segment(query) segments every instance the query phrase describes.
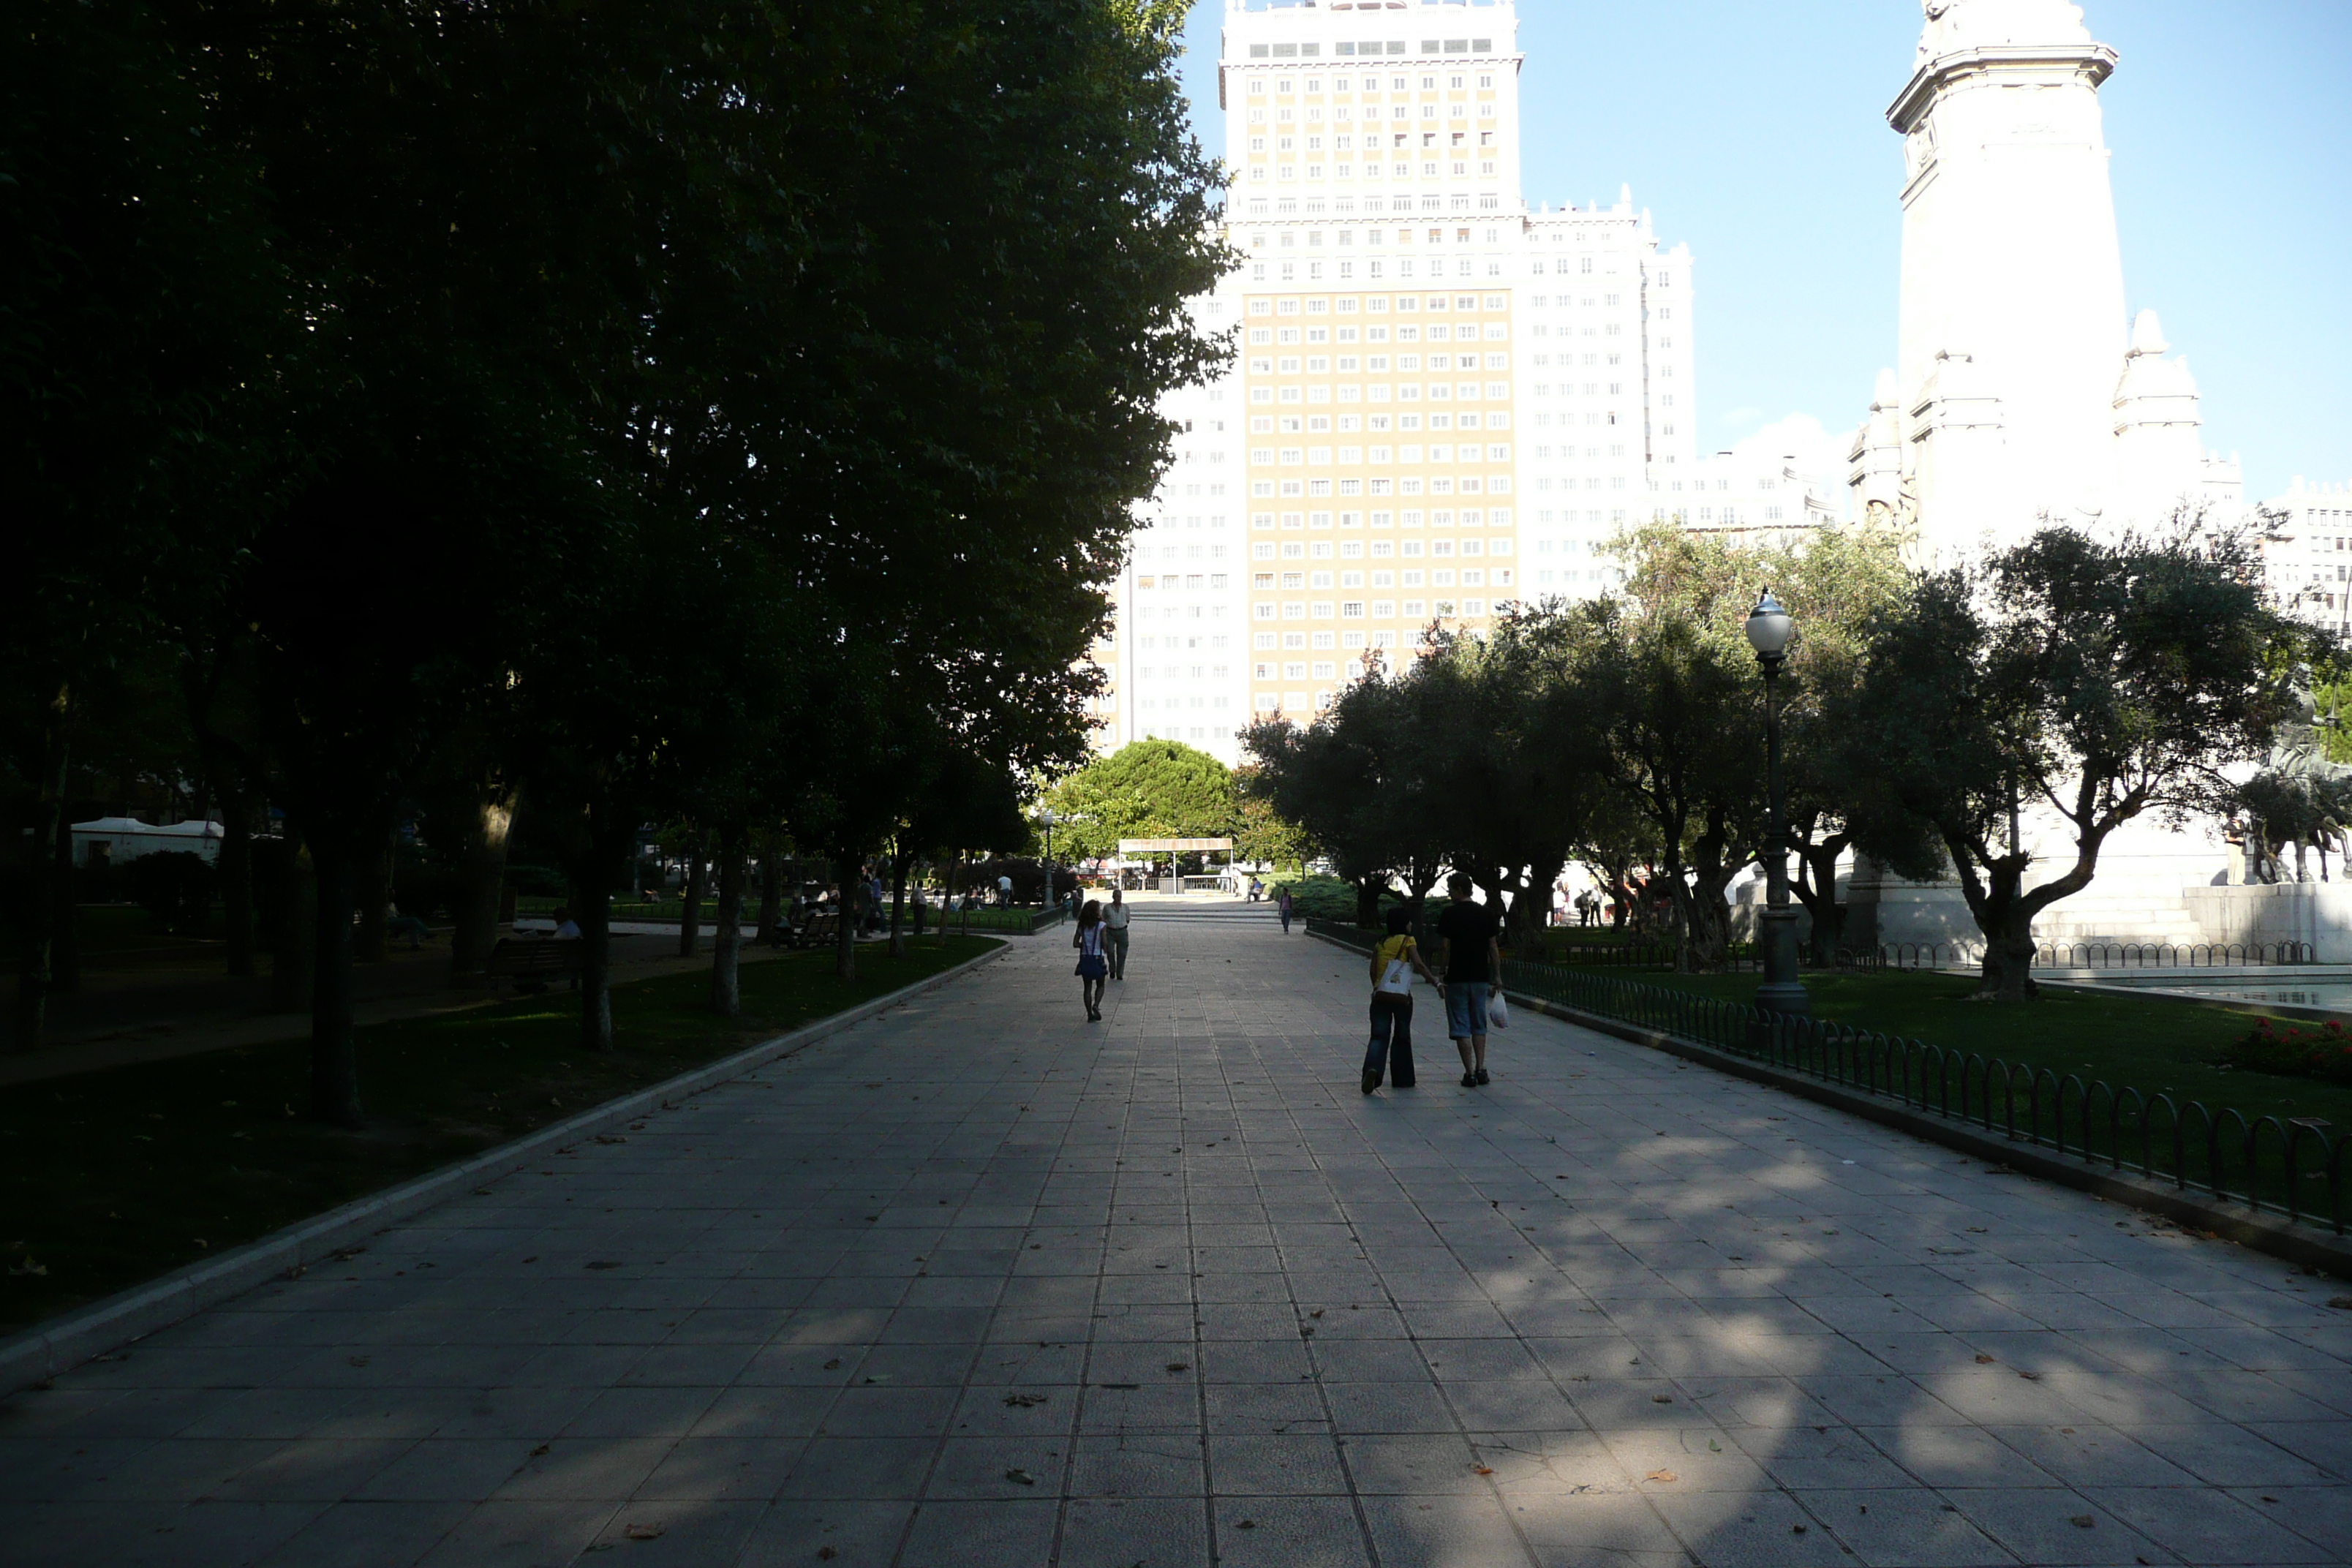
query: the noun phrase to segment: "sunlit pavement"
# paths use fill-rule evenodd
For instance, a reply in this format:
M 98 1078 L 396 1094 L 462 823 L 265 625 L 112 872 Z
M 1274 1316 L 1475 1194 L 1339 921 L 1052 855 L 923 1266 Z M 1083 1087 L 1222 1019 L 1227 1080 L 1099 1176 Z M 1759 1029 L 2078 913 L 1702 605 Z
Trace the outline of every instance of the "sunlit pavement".
M 612 1564 L 1438 1565 L 1653 1563 L 2339 1563 L 2352 1559 L 2352 1315 L 2324 1304 L 2344 1287 L 1655 1054 L 1528 1016 L 1496 1042 L 1490 1089 L 1463 1089 L 1429 994 L 1420 1000 L 1421 1088 L 1360 1095 L 1362 961 L 1232 908 L 1138 915 L 1130 968 L 1099 1026 L 1084 1023 L 1066 936 L 1054 935 L 878 1021 L 378 1237 L 362 1256 L 233 1302 L 0 1408 L 1 1561 L 30 1564 Z

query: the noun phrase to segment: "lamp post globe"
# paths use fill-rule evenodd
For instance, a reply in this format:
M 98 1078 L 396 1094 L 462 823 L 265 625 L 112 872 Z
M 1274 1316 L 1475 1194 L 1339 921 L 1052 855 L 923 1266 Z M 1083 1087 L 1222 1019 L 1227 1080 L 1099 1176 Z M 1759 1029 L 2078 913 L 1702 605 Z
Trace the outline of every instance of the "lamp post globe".
M 1762 669 L 1766 715 L 1768 812 L 1764 855 L 1768 901 L 1759 919 L 1759 939 L 1765 975 L 1755 1003 L 1763 1011 L 1796 1018 L 1810 1016 L 1810 997 L 1798 977 L 1797 911 L 1790 906 L 1777 682 L 1796 630 L 1794 620 L 1767 587 L 1747 617 L 1743 629 Z
M 1762 593 L 1757 605 L 1748 614 L 1744 624 L 1745 635 L 1760 660 L 1776 661 L 1783 658 L 1796 630 L 1793 619 L 1767 587 Z

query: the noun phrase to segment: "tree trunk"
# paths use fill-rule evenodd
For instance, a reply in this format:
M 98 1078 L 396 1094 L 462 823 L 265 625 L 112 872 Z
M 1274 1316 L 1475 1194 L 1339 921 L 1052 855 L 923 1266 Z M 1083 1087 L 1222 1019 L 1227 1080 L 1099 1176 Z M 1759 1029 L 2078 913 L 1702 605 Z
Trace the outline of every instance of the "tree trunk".
M 310 1079 L 310 1114 L 314 1121 L 353 1130 L 363 1125 L 358 1082 L 352 1016 L 353 924 L 355 876 L 352 855 L 348 846 L 335 846 L 322 853 L 314 846 L 317 888 L 317 914 L 311 1005 Z
M 68 697 L 62 689 L 50 710 L 37 813 L 29 841 L 34 847 L 22 861 L 18 988 L 11 1045 L 15 1051 L 30 1051 L 40 1044 L 47 1026 L 47 999 L 54 987 L 58 925 L 56 915 L 61 900 L 56 886 L 59 877 L 52 847 L 61 834 L 70 845 L 64 795 L 68 756 L 62 728 Z M 63 900 L 69 920 L 72 907 L 68 894 Z
M 373 963 L 385 960 L 387 910 L 391 898 L 393 850 L 388 843 L 364 856 L 353 872 L 352 894 L 357 919 L 350 948 L 353 962 Z
M 223 834 L 218 858 L 218 877 L 227 974 L 241 977 L 254 974 L 254 916 L 249 803 L 242 790 L 220 790 L 223 817 Z
M 78 893 L 69 815 L 61 797 L 52 861 L 56 872 L 49 884 L 50 960 L 47 990 L 54 994 L 72 994 L 79 989 L 79 936 L 77 919 Z
M 226 972 L 230 976 L 250 976 L 254 972 L 254 911 L 251 846 L 251 799 L 223 742 L 200 731 L 197 749 L 208 792 L 217 803 L 224 831 L 216 863 Z
M 1801 848 L 1797 859 L 1798 874 L 1790 889 L 1810 918 L 1809 963 L 1815 968 L 1833 968 L 1844 937 L 1848 908 L 1836 898 L 1836 868 L 1848 841 L 1843 836 L 1834 836 L 1820 843 L 1808 843 Z
M 760 858 L 760 900 L 755 941 L 764 946 L 773 947 L 779 944 L 782 918 L 782 876 L 778 855 L 772 850 Z
M 688 874 L 682 892 L 683 897 L 678 952 L 682 958 L 695 955 L 699 931 L 700 907 L 707 887 L 708 863 L 698 842 L 690 852 Z
M 845 981 L 856 977 L 855 950 L 860 895 L 857 859 L 853 853 L 836 852 L 836 874 L 839 891 L 836 950 L 836 975 Z
M 2004 1001 L 2023 1001 L 2039 996 L 2040 988 L 2030 973 L 2036 952 L 2030 920 L 2020 921 L 1996 921 L 2000 931 L 1985 931 L 1986 945 L 1979 985 L 1972 999 Z
M 740 959 L 741 909 L 746 877 L 740 835 L 722 828 L 719 837 L 711 1005 L 713 1012 L 724 1017 L 737 1017 L 740 1012 Z
M 451 984 L 463 984 L 483 976 L 498 940 L 504 888 L 504 875 L 517 801 L 511 788 L 493 787 L 477 803 L 459 859 L 460 879 L 451 949 Z
M 307 847 L 296 839 L 290 818 L 284 828 L 286 852 L 278 868 L 278 884 L 273 896 L 278 917 L 272 936 L 272 958 L 268 1010 L 279 1014 L 308 1012 L 312 1005 L 317 927 L 317 894 L 312 860 Z
M 906 905 L 906 892 L 908 870 L 912 858 L 911 852 L 898 852 L 892 856 L 893 896 L 889 917 L 889 952 L 894 959 L 905 956 L 905 940 L 903 931 L 903 916 Z
M 614 1040 L 610 994 L 610 919 L 612 868 L 602 855 L 591 850 L 586 873 L 574 875 L 571 902 L 574 923 L 581 929 L 574 973 L 581 1002 L 581 1047 L 585 1051 L 601 1054 L 614 1050 Z

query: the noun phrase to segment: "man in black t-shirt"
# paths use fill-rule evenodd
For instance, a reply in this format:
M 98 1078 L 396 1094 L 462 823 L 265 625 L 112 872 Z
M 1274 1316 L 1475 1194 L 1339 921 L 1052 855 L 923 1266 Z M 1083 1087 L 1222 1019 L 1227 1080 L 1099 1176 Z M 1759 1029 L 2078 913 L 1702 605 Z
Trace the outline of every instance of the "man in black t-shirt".
M 1447 879 L 1450 903 L 1438 919 L 1449 1034 L 1456 1045 L 1464 1065 L 1463 1086 L 1478 1088 L 1491 1081 L 1485 1062 L 1488 1020 L 1487 1006 L 1499 983 L 1498 921 L 1493 908 L 1471 900 L 1472 879 L 1458 871 Z

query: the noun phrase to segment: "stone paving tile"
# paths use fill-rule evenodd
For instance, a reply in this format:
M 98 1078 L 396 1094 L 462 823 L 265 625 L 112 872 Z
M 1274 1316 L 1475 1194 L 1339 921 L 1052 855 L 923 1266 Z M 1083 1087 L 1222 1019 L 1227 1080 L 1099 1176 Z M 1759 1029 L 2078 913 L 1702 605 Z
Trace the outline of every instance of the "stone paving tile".
M 1252 913 L 1139 918 L 1133 966 L 1099 1026 L 1079 1022 L 1061 947 L 1050 940 L 820 1046 L 380 1235 L 335 1270 L 272 1285 L 0 1405 L 0 1486 L 11 1565 L 549 1563 L 765 1564 L 1440 1568 L 1491 1565 L 2333 1563 L 2352 1561 L 2352 1328 L 2322 1279 L 1742 1082 L 1529 1015 L 1495 1044 L 1491 1089 L 1461 1090 L 1434 1053 L 1421 1089 L 1359 1094 L 1360 963 Z

